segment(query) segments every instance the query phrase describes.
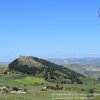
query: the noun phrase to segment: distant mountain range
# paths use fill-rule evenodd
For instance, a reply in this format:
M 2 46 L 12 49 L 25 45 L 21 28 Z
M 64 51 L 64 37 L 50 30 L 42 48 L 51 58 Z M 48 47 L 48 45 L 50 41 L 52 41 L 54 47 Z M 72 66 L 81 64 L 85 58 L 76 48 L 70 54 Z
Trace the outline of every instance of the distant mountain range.
M 82 65 L 91 64 L 100 64 L 100 58 L 93 58 L 89 57 L 85 57 L 83 58 L 71 58 L 65 59 L 53 58 L 49 58 L 48 60 L 54 63 L 59 64 L 84 64 Z
M 9 62 L 0 62 L 0 66 L 4 66 L 9 64 Z
M 53 59 L 55 58 L 51 59 L 47 59 L 50 61 L 57 64 L 60 64 L 68 68 L 77 72 L 85 75 L 86 76 L 98 78 L 100 77 L 100 58 L 91 58 L 88 57 L 84 58 L 77 58 L 63 59 Z

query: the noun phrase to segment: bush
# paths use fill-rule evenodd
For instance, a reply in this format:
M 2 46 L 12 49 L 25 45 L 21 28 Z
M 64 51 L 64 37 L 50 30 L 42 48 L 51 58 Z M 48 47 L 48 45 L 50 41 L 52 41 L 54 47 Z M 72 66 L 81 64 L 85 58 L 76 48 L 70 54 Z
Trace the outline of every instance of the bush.
M 88 93 L 93 94 L 94 92 L 94 88 L 93 90 L 92 88 L 88 90 Z
M 34 85 L 41 85 L 37 82 L 35 82 Z
M 81 91 L 85 91 L 86 90 L 82 88 Z
M 94 94 L 93 96 L 94 91 L 95 90 L 91 88 L 91 89 L 88 90 L 88 95 L 86 96 L 90 99 L 88 100 L 94 100 Z
M 71 90 L 71 88 L 70 87 L 66 87 L 65 90 Z

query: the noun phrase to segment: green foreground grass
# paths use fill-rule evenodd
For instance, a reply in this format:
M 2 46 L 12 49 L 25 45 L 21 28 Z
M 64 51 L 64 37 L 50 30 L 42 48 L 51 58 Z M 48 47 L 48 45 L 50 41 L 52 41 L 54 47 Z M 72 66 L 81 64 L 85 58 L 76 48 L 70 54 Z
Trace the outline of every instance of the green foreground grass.
M 62 90 L 53 90 L 41 91 L 43 87 L 47 86 L 48 85 L 55 85 L 53 86 L 57 85 L 55 83 L 51 83 L 44 80 L 44 79 L 31 76 L 24 75 L 19 73 L 19 74 L 0 75 L 0 84 L 5 85 L 11 87 L 15 87 L 13 86 L 17 87 L 22 88 L 24 89 L 25 87 L 28 91 L 28 93 L 26 94 L 16 94 L 6 93 L 2 94 L 0 91 L 0 100 L 92 100 L 87 97 L 87 92 L 88 94 L 89 89 L 93 89 L 95 94 L 100 94 L 100 84 L 96 83 L 96 80 L 91 78 L 82 79 L 82 80 L 84 84 L 81 85 L 77 84 L 67 84 L 63 85 L 64 89 Z M 100 100 L 100 96 L 98 95 L 99 96 L 94 96 L 94 100 Z M 5 70 L 6 69 L 2 68 L 0 70 L 2 70 L 1 72 Z

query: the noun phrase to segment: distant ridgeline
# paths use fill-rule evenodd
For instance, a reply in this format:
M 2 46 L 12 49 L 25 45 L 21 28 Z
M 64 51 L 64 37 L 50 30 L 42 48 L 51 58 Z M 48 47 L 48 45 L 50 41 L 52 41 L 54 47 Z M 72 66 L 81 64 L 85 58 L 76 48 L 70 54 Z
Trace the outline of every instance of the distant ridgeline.
M 50 62 L 46 60 L 35 57 L 27 56 L 22 56 L 18 58 L 11 63 L 9 65 L 9 69 L 12 70 L 18 71 L 23 73 L 24 74 L 33 75 L 37 77 L 41 77 L 48 81 L 52 82 L 63 83 L 61 84 L 71 83 L 75 83 L 82 84 L 81 80 L 78 78 L 83 77 L 84 77 L 84 75 L 77 73 L 69 69 L 62 66 L 63 65 L 58 65 Z
M 7 66 L 9 63 L 10 62 L 0 62 L 0 66 Z

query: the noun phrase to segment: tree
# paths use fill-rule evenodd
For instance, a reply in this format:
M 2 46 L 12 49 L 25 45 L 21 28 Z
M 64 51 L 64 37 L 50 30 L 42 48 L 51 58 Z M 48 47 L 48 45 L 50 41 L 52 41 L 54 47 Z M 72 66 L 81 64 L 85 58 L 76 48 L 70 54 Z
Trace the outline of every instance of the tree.
M 46 71 L 44 76 L 45 80 L 48 80 L 48 73 Z
M 88 90 L 88 95 L 86 96 L 90 99 L 88 100 L 94 100 L 94 94 L 93 96 L 94 92 L 94 88 L 93 90 L 92 88 Z

